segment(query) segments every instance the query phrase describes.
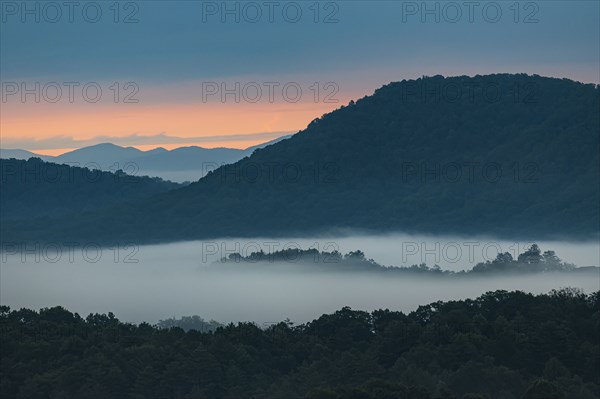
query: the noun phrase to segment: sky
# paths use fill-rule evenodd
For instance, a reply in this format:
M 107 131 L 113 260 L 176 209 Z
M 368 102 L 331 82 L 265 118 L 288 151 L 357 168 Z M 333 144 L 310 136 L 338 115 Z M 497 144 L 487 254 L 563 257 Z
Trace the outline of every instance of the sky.
M 191 145 L 243 148 L 303 129 L 312 120 L 393 81 L 439 74 L 447 76 L 498 73 L 525 73 L 568 78 L 588 83 L 600 83 L 600 1 L 453 1 L 431 2 L 383 1 L 203 1 L 199 0 L 91 1 L 0 1 L 0 77 L 2 88 L 0 107 L 0 146 L 56 155 L 71 149 L 106 141 L 145 149 Z

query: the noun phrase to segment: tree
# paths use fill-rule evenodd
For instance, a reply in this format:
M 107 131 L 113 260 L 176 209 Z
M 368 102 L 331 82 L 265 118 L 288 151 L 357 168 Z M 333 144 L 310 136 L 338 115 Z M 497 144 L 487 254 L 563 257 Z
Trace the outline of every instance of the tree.
M 563 263 L 563 261 L 556 255 L 555 251 L 549 250 L 543 253 L 543 261 L 545 265 L 545 269 L 550 270 L 566 270 L 570 269 L 574 267 L 574 265 Z
M 530 399 L 595 398 L 600 391 L 597 375 L 599 344 L 597 337 L 599 314 L 597 309 L 598 293 L 588 295 L 572 290 L 559 290 L 543 296 L 505 291 L 489 292 L 476 299 L 433 303 L 409 314 L 380 310 L 370 313 L 346 308 L 298 326 L 283 322 L 264 329 L 250 323 L 231 324 L 211 332 L 173 328 L 164 329 L 145 323 L 137 325 L 122 323 L 113 315 L 92 315 L 84 319 L 59 307 L 35 311 L 23 309 L 0 313 L 0 376 L 0 398 L 108 398 L 125 399 L 166 397 L 198 399 L 211 398 L 299 398 L 308 397 L 369 399 L 512 398 Z M 44 334 L 29 327 L 42 325 Z
M 540 379 L 535 381 L 529 388 L 525 394 L 524 399 L 564 399 L 564 396 L 554 384 L 544 379 Z
M 358 250 L 350 252 L 344 256 L 344 258 L 350 260 L 363 261 L 365 260 L 365 256 L 364 252 L 360 250 Z
M 495 263 L 507 265 L 511 264 L 513 262 L 513 258 L 512 255 L 508 252 L 504 252 L 506 253 L 498 253 L 494 261 L 493 262 Z
M 537 264 L 542 261 L 541 250 L 537 244 L 532 244 L 529 249 L 528 249 L 523 253 L 518 256 L 519 263 L 530 264 Z
M 558 378 L 565 377 L 569 377 L 570 373 L 568 369 L 557 359 L 553 357 L 546 362 L 544 369 L 544 377 L 551 381 L 557 380 Z

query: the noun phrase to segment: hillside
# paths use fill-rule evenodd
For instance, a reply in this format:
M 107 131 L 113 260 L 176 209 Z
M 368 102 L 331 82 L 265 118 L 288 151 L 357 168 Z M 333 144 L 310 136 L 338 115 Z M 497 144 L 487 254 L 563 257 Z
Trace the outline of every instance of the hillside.
M 35 221 L 17 226 L 3 225 L 3 235 L 17 239 L 45 239 L 59 228 L 64 238 L 103 240 L 110 238 L 143 242 L 170 241 L 220 236 L 306 234 L 341 229 L 435 233 L 486 234 L 516 238 L 590 238 L 598 236 L 600 221 L 599 211 L 600 97 L 598 87 L 563 79 L 504 74 L 483 76 L 446 78 L 439 76 L 388 84 L 374 93 L 311 122 L 307 128 L 290 138 L 260 150 L 234 164 L 221 167 L 190 186 L 131 205 L 57 221 L 54 226 L 41 226 Z
M 113 173 L 41 161 L 37 158 L 30 158 L 26 161 L 14 159 L 0 159 L 0 216 L 3 221 L 25 219 L 37 217 L 58 217 L 85 211 L 91 211 L 129 201 L 138 201 L 144 198 L 182 186 L 156 178 L 130 176 L 121 172 Z
M 288 320 L 261 326 L 248 322 L 228 325 L 211 332 L 158 327 L 143 323 L 137 325 L 121 322 L 112 313 L 83 316 L 60 307 L 12 310 L 6 306 L 0 307 L 2 356 L 0 393 L 5 397 L 26 398 L 56 397 L 99 398 L 197 398 L 384 399 L 470 399 L 505 398 L 534 399 L 597 398 L 600 393 L 598 328 L 600 309 L 600 292 L 585 294 L 576 289 L 563 289 L 542 295 L 503 291 L 487 292 L 478 298 L 426 304 L 407 314 L 387 309 L 368 312 L 344 308 L 297 326 Z

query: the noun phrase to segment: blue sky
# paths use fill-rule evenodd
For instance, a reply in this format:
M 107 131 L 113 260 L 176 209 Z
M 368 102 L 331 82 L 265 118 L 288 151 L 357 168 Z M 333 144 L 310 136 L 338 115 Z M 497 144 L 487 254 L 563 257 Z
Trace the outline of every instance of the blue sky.
M 426 21 L 421 21 L 421 10 L 411 12 L 409 4 L 421 7 L 421 2 L 383 1 L 352 1 L 320 2 L 320 21 L 333 12 L 334 23 L 314 23 L 314 1 L 280 2 L 281 6 L 274 8 L 273 23 L 268 20 L 268 8 L 257 1 L 263 14 L 258 23 L 251 23 L 251 8 L 243 9 L 243 2 L 228 2 L 226 7 L 239 8 L 239 22 L 234 21 L 235 15 L 227 15 L 225 24 L 220 17 L 225 10 L 219 1 L 136 1 L 137 8 L 121 6 L 119 19 L 123 20 L 130 12 L 137 23 L 114 23 L 113 1 L 99 1 L 103 15 L 96 24 L 84 20 L 82 6 L 74 8 L 73 22 L 69 22 L 66 7 L 61 7 L 63 14 L 58 23 L 50 23 L 52 9 L 40 10 L 37 24 L 31 14 L 23 16 L 22 1 L 16 14 L 2 10 L 2 79 L 22 79 L 43 77 L 77 79 L 127 78 L 146 79 L 160 82 L 194 78 L 205 79 L 249 74 L 270 75 L 358 71 L 374 66 L 394 70 L 402 77 L 404 67 L 420 67 L 450 73 L 461 67 L 494 70 L 494 66 L 544 70 L 554 65 L 577 65 L 583 80 L 586 72 L 598 67 L 600 46 L 600 1 L 558 1 L 520 2 L 519 23 L 515 23 L 514 1 L 478 2 L 480 6 L 474 8 L 473 22 L 469 22 L 468 8 L 459 3 L 463 16 L 453 23 L 456 7 L 444 9 L 444 2 L 429 2 L 426 6 L 432 9 L 438 4 L 440 22 L 436 23 L 434 14 L 425 15 Z M 283 6 L 288 3 L 300 4 L 303 15 L 296 24 L 285 20 Z M 500 5 L 503 14 L 497 23 L 485 21 L 483 7 L 492 3 Z M 496 8 L 489 5 L 486 12 L 493 19 Z M 529 15 L 538 23 L 523 23 Z M 32 10 L 38 2 L 27 2 Z M 209 5 L 222 8 L 215 13 Z M 586 79 L 598 79 L 597 72 Z M 291 6 L 287 12 L 292 20 Z
M 255 2 L 149 1 L 119 2 L 116 15 L 113 1 L 82 2 L 71 10 L 57 1 L 58 7 L 40 2 L 9 2 L 2 0 L 0 73 L 2 81 L 31 82 L 91 81 L 96 82 L 135 81 L 144 89 L 140 92 L 145 104 L 177 104 L 197 101 L 198 97 L 181 89 L 191 82 L 220 81 L 337 82 L 341 101 L 369 94 L 376 88 L 393 80 L 438 74 L 448 75 L 522 72 L 569 78 L 586 82 L 600 83 L 600 1 L 471 2 L 472 15 L 466 2 L 338 1 Z M 4 104 L 7 110 L 3 115 L 13 121 L 3 127 L 3 138 L 34 134 L 13 120 L 28 112 Z M 173 135 L 214 134 L 219 132 L 198 131 L 192 132 L 165 125 L 160 132 Z M 64 131 L 65 135 L 90 135 L 94 132 Z M 103 133 L 123 135 L 127 131 L 111 132 L 108 125 Z M 159 134 L 142 129 L 128 134 Z M 46 138 L 57 131 L 38 133 Z M 93 24 L 98 8 L 103 14 Z M 248 133 L 260 128 L 249 124 Z M 76 105 L 66 103 L 79 113 Z M 128 15 L 131 23 L 123 23 Z M 226 8 L 235 12 L 226 14 Z

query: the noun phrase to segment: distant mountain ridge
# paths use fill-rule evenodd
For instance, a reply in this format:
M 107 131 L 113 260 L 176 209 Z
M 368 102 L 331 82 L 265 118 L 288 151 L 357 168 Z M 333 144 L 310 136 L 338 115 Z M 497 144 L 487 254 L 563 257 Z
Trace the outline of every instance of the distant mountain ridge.
M 232 163 L 252 154 L 254 150 L 267 146 L 291 136 L 287 135 L 246 149 L 224 148 L 206 148 L 195 146 L 180 147 L 172 150 L 167 150 L 161 147 L 146 151 L 143 151 L 133 147 L 124 147 L 109 143 L 102 143 L 67 152 L 58 156 L 47 156 L 20 149 L 0 149 L 0 158 L 8 159 L 12 158 L 25 160 L 33 157 L 37 157 L 43 160 L 60 164 L 67 164 L 71 166 L 86 167 L 114 172 L 120 169 L 131 175 L 142 176 L 154 176 L 178 182 L 198 180 L 210 171 L 225 164 Z
M 600 89 L 595 85 L 539 76 L 499 74 L 473 77 L 462 76 L 449 78 L 438 76 L 392 83 L 359 100 L 314 120 L 306 129 L 288 139 L 256 151 L 249 157 L 217 169 L 192 185 L 125 206 L 117 206 L 106 212 L 93 212 L 81 217 L 57 220 L 45 227 L 34 221 L 13 225 L 3 222 L 2 235 L 17 240 L 43 240 L 59 231 L 61 238 L 100 241 L 117 240 L 143 242 L 160 242 L 231 236 L 276 236 L 305 235 L 352 229 L 373 232 L 401 231 L 411 233 L 478 235 L 529 239 L 558 238 L 597 239 L 600 227 L 600 168 Z M 454 88 L 454 96 L 443 98 L 444 88 Z M 456 88 L 464 88 L 464 95 L 456 96 Z
M 0 149 L 0 159 L 10 159 L 27 160 L 30 158 L 35 157 L 39 158 L 43 160 L 48 160 L 54 158 L 53 156 L 48 156 L 35 153 L 30 151 L 19 149 Z

